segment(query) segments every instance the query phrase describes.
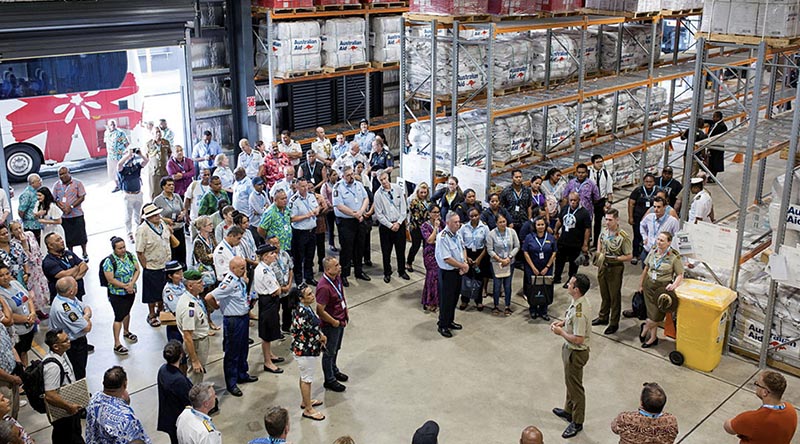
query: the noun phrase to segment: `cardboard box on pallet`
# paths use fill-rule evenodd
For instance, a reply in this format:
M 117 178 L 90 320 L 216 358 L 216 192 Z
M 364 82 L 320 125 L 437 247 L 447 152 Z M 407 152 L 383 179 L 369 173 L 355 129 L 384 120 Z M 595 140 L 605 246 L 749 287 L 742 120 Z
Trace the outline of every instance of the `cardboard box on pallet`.
M 759 4 L 758 2 L 752 2 L 736 1 L 731 3 L 731 7 L 728 21 L 727 34 L 746 35 L 756 35 L 757 31 Z
M 536 6 L 536 10 L 539 11 L 556 13 L 577 11 L 583 7 L 583 0 L 535 0 Z
M 708 0 L 704 3 L 701 27 L 701 32 L 717 34 L 724 34 L 728 32 L 728 25 L 731 8 L 731 2 L 723 0 Z
M 276 9 L 308 8 L 314 8 L 314 0 L 252 0 L 252 6 Z
M 488 0 L 488 12 L 497 15 L 531 15 L 536 13 L 536 0 Z
M 450 15 L 460 15 L 487 14 L 488 6 L 488 0 L 411 0 L 409 7 L 410 12 L 427 14 Z
M 757 24 L 757 35 L 768 37 L 793 37 L 797 35 L 798 13 L 798 7 L 797 0 L 792 3 L 782 3 L 762 1 L 759 5 L 758 19 Z

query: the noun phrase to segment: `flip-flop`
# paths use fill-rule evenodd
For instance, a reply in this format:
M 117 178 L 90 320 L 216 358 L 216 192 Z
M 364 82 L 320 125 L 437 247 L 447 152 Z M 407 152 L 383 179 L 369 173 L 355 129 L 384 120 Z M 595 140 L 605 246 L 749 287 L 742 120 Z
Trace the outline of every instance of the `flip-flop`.
M 316 412 L 318 413 L 316 414 L 321 416 L 316 416 L 308 415 L 305 413 L 302 414 L 302 417 L 310 419 L 316 421 L 321 421 L 325 419 L 327 417 L 320 412 Z
M 123 334 L 123 336 L 124 338 L 132 343 L 134 343 L 138 342 L 138 337 L 134 334 L 130 332 Z
M 312 399 L 312 407 L 315 407 L 323 405 L 323 401 L 318 400 L 314 399 L 313 401 Z M 300 407 L 301 409 L 305 409 L 305 406 L 301 405 Z

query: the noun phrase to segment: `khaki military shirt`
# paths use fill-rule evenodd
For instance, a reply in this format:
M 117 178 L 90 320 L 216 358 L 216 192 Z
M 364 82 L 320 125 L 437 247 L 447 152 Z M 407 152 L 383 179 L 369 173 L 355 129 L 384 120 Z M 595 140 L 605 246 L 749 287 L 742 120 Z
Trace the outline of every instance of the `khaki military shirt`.
M 592 312 L 588 299 L 584 295 L 576 300 L 573 300 L 567 310 L 565 317 L 564 331 L 570 334 L 584 337 L 583 344 L 579 345 L 574 344 L 567 341 L 566 347 L 572 350 L 589 350 L 589 338 L 591 331 L 591 324 L 590 315 Z
M 647 278 L 654 282 L 661 283 L 669 283 L 673 281 L 676 276 L 684 273 L 684 268 L 682 263 L 680 254 L 670 247 L 665 255 L 660 255 L 655 248 L 650 252 L 645 260 L 645 266 L 648 267 Z
M 178 299 L 176 311 L 176 321 L 178 329 L 182 331 L 191 331 L 193 340 L 200 340 L 206 338 L 209 332 L 208 314 L 203 303 L 200 299 L 194 297 L 187 291 Z
M 609 232 L 607 228 L 603 228 L 600 235 L 601 245 L 602 245 L 601 252 L 605 255 L 607 263 L 613 264 L 620 262 L 611 257 L 618 257 L 632 254 L 632 241 L 629 235 L 624 230 L 619 229 L 616 234 Z

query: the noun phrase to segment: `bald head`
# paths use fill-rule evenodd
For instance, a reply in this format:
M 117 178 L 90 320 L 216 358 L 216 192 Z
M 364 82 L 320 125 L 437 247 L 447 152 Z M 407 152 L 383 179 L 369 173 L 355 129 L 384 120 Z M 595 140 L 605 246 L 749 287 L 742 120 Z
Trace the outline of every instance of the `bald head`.
M 230 261 L 230 272 L 237 276 L 237 277 L 241 277 L 245 275 L 246 269 L 246 262 L 244 258 L 236 256 Z
M 543 436 L 541 432 L 537 427 L 533 426 L 527 426 L 522 432 L 520 440 L 520 444 L 543 444 Z
M 77 291 L 77 281 L 72 277 L 69 276 L 58 279 L 56 283 L 56 289 L 59 294 L 70 298 L 74 297 Z

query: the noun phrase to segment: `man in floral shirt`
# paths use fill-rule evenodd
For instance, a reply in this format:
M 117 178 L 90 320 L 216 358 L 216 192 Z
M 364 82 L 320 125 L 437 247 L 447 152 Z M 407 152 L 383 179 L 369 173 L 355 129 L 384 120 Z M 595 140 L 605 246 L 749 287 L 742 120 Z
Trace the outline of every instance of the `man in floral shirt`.
M 284 177 L 284 166 L 291 166 L 291 160 L 283 153 L 279 151 L 277 142 L 273 142 L 272 146 L 272 150 L 265 155 L 263 164 L 260 169 L 259 174 L 264 180 L 268 188 L 272 188 L 275 183 Z
M 19 201 L 18 215 L 22 219 L 24 231 L 31 231 L 36 237 L 38 242 L 40 239 L 42 226 L 35 215 L 36 207 L 38 202 L 37 197 L 37 191 L 42 185 L 41 177 L 37 174 L 32 174 L 28 176 L 28 185 L 20 196 Z
M 107 122 L 107 128 L 104 135 L 104 140 L 106 145 L 107 157 L 107 172 L 109 179 L 115 181 L 115 187 L 113 192 L 119 191 L 119 185 L 117 177 L 117 166 L 119 161 L 124 155 L 126 150 L 129 145 L 129 141 L 125 133 L 117 127 L 116 121 L 112 119 Z
M 128 442 L 140 441 L 146 444 L 152 443 L 140 420 L 136 418 L 133 410 L 130 406 L 130 397 L 127 391 L 127 374 L 121 366 L 114 366 L 106 371 L 103 378 L 103 391 L 95 394 L 86 409 L 86 429 L 85 438 L 87 443 L 114 442 Z

